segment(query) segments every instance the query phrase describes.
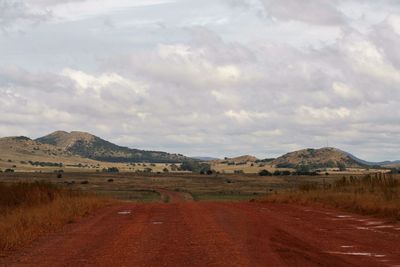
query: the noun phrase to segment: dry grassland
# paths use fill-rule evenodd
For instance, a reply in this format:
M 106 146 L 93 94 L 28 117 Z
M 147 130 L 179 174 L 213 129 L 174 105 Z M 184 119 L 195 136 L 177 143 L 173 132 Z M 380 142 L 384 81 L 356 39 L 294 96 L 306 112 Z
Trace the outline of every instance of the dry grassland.
M 15 249 L 28 243 L 43 234 L 58 230 L 64 225 L 89 214 L 95 210 L 109 204 L 109 200 L 85 193 L 63 189 L 53 184 L 42 182 L 35 182 L 33 183 L 16 183 L 10 184 L 0 183 L 0 252 L 4 252 Z
M 294 203 L 305 204 L 316 203 L 366 215 L 373 215 L 390 218 L 396 220 L 400 220 L 400 178 L 398 175 L 382 174 L 375 174 L 355 177 L 357 176 L 345 176 L 331 184 L 327 183 L 318 185 L 311 182 L 302 184 L 295 190 L 291 190 L 271 195 L 267 197 L 266 201 L 285 203 Z

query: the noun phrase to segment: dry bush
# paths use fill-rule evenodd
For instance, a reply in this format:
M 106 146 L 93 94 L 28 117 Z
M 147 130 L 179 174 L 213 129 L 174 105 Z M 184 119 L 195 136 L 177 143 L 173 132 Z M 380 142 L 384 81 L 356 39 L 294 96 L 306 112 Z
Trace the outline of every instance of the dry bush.
M 368 215 L 375 215 L 400 220 L 400 180 L 392 175 L 376 174 L 378 175 L 369 175 L 362 177 L 344 177 L 331 184 L 319 186 L 315 184 L 306 184 L 300 185 L 298 189 L 284 192 L 269 196 L 266 201 L 285 203 L 296 203 L 300 204 L 319 203 L 328 206 L 339 208 L 358 213 Z
M 51 184 L 42 182 L 37 182 L 33 183 L 23 183 L 7 185 L 0 183 L 0 251 L 6 251 L 11 250 L 26 244 L 45 233 L 55 231 L 59 229 L 64 225 L 73 221 L 80 217 L 85 216 L 97 209 L 106 205 L 110 201 L 96 196 L 59 188 Z

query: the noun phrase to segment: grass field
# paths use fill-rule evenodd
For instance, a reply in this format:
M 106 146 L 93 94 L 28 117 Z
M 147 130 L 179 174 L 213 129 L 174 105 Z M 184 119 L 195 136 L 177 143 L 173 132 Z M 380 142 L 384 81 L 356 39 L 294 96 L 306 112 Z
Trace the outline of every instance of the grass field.
M 126 200 L 136 202 L 146 203 L 157 202 L 161 200 L 161 196 L 159 192 L 152 190 L 139 190 L 141 189 L 135 190 L 109 190 L 105 189 L 107 190 L 97 190 L 96 193 L 100 196 L 110 197 L 121 200 Z
M 0 253 L 14 249 L 24 245 L 30 242 L 42 234 L 58 230 L 64 225 L 89 214 L 95 210 L 108 204 L 111 201 L 93 195 L 63 188 L 46 182 L 35 182 L 31 183 L 21 182 L 8 184 L 4 183 L 0 183 Z
M 352 176 L 343 176 L 332 183 L 318 184 L 312 182 L 304 183 L 295 189 L 285 191 L 268 196 L 266 201 L 284 203 L 289 203 L 306 204 L 315 203 L 320 204 L 366 215 L 373 215 L 390 218 L 396 220 L 400 220 L 400 175 L 376 174 L 374 175 Z
M 339 187 L 337 183 L 345 177 L 350 181 L 349 177 L 353 177 L 351 181 L 362 179 L 366 175 L 347 175 L 295 176 L 268 176 L 264 177 L 253 174 L 220 174 L 216 175 L 182 174 L 160 174 L 112 173 L 80 173 L 72 172 L 62 174 L 62 178 L 57 178 L 57 174 L 53 173 L 0 173 L 0 182 L 26 182 L 43 181 L 55 184 L 72 191 L 78 190 L 84 192 L 88 192 L 103 196 L 124 200 L 144 203 L 160 201 L 168 202 L 156 189 L 161 188 L 173 191 L 185 192 L 192 195 L 193 199 L 197 201 L 222 201 L 247 200 L 268 197 L 274 201 L 288 201 L 301 203 L 308 202 L 329 202 L 331 198 L 336 198 L 339 194 L 341 199 L 347 198 L 349 202 L 358 200 L 367 203 L 366 196 L 374 203 L 381 203 L 382 191 L 379 186 L 367 187 L 364 183 L 362 187 L 354 185 L 355 184 Z M 395 200 L 399 191 L 396 186 L 393 196 Z M 376 181 L 374 173 L 371 177 Z M 339 206 L 344 204 L 334 204 Z
M 150 170 L 154 173 L 163 173 L 166 169 L 169 172 L 185 173 L 185 171 L 179 171 L 179 163 L 174 164 L 160 163 L 121 163 L 103 162 L 81 158 L 58 158 L 58 162 L 56 158 L 28 157 L 31 161 L 37 161 L 40 163 L 58 163 L 59 160 L 65 163 L 61 167 L 57 166 L 50 166 L 32 165 L 26 158 L 22 158 L 19 154 L 13 157 L 12 155 L 5 156 L 0 153 L 0 171 L 4 171 L 7 169 L 11 169 L 17 172 L 48 172 L 52 173 L 61 170 L 65 172 L 75 172 L 79 173 L 88 172 L 101 172 L 105 169 L 113 167 L 124 173 L 131 172 L 142 172 Z
M 160 195 L 152 189 L 157 188 L 163 188 L 168 190 L 186 192 L 192 195 L 195 200 L 245 200 L 262 197 L 268 194 L 273 194 L 280 191 L 290 189 L 294 189 L 305 182 L 320 184 L 327 183 L 332 183 L 341 177 L 336 175 L 322 176 L 276 176 L 264 177 L 253 174 L 222 174 L 214 175 L 184 174 L 153 174 L 117 173 L 73 173 L 63 173 L 61 178 L 57 178 L 57 174 L 53 173 L 0 173 L 0 182 L 21 182 L 44 181 L 54 183 L 69 189 L 93 192 L 104 196 L 108 196 L 138 202 L 151 202 L 160 200 Z

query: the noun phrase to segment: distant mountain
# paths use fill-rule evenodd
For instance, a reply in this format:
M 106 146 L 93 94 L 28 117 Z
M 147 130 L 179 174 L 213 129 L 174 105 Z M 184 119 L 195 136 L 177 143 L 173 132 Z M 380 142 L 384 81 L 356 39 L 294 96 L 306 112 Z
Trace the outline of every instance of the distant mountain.
M 191 158 L 196 159 L 202 161 L 210 161 L 219 160 L 218 158 L 203 156 L 195 156 Z
M 366 167 L 362 160 L 357 159 L 356 157 L 352 156 L 348 153 L 335 148 L 328 148 L 314 149 L 305 149 L 288 153 L 282 156 L 277 158 L 271 162 L 274 166 L 280 167 L 295 168 L 302 165 L 307 165 L 313 168 L 330 168 L 342 166 L 357 168 Z
M 400 167 L 400 160 L 395 160 L 397 161 L 385 161 L 380 163 L 380 166 L 389 167 Z
M 349 153 L 345 152 L 346 153 L 353 159 L 358 162 L 365 165 L 372 166 L 380 166 L 384 167 L 388 166 L 396 165 L 400 164 L 400 160 L 395 161 L 391 161 L 373 162 L 367 161 L 360 159 Z
M 19 162 L 22 161 L 43 162 L 72 163 L 87 163 L 94 164 L 94 161 L 75 155 L 72 153 L 63 149 L 50 144 L 44 144 L 30 139 L 30 138 L 22 136 L 15 137 L 8 137 L 0 138 L 0 159 L 7 161 Z
M 148 151 L 119 146 L 89 133 L 74 131 L 69 133 L 64 131 L 57 131 L 55 132 L 35 140 L 43 144 L 47 144 L 55 146 L 63 150 L 83 157 L 100 161 L 111 162 L 141 162 L 176 163 L 182 162 L 191 159 L 180 154 L 172 154 L 164 152 L 154 151 Z

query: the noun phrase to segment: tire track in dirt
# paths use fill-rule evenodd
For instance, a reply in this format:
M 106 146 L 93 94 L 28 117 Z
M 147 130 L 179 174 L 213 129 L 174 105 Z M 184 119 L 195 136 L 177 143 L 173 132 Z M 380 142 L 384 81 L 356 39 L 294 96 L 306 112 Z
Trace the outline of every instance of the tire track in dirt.
M 29 247 L 10 256 L 0 260 L 1 266 L 193 266 L 368 266 L 395 266 L 400 264 L 400 224 L 392 224 L 372 218 L 339 212 L 335 210 L 291 205 L 255 203 L 178 202 L 173 203 L 133 204 L 123 204 L 105 209 L 95 215 L 68 226 L 63 232 L 47 236 L 37 241 Z

